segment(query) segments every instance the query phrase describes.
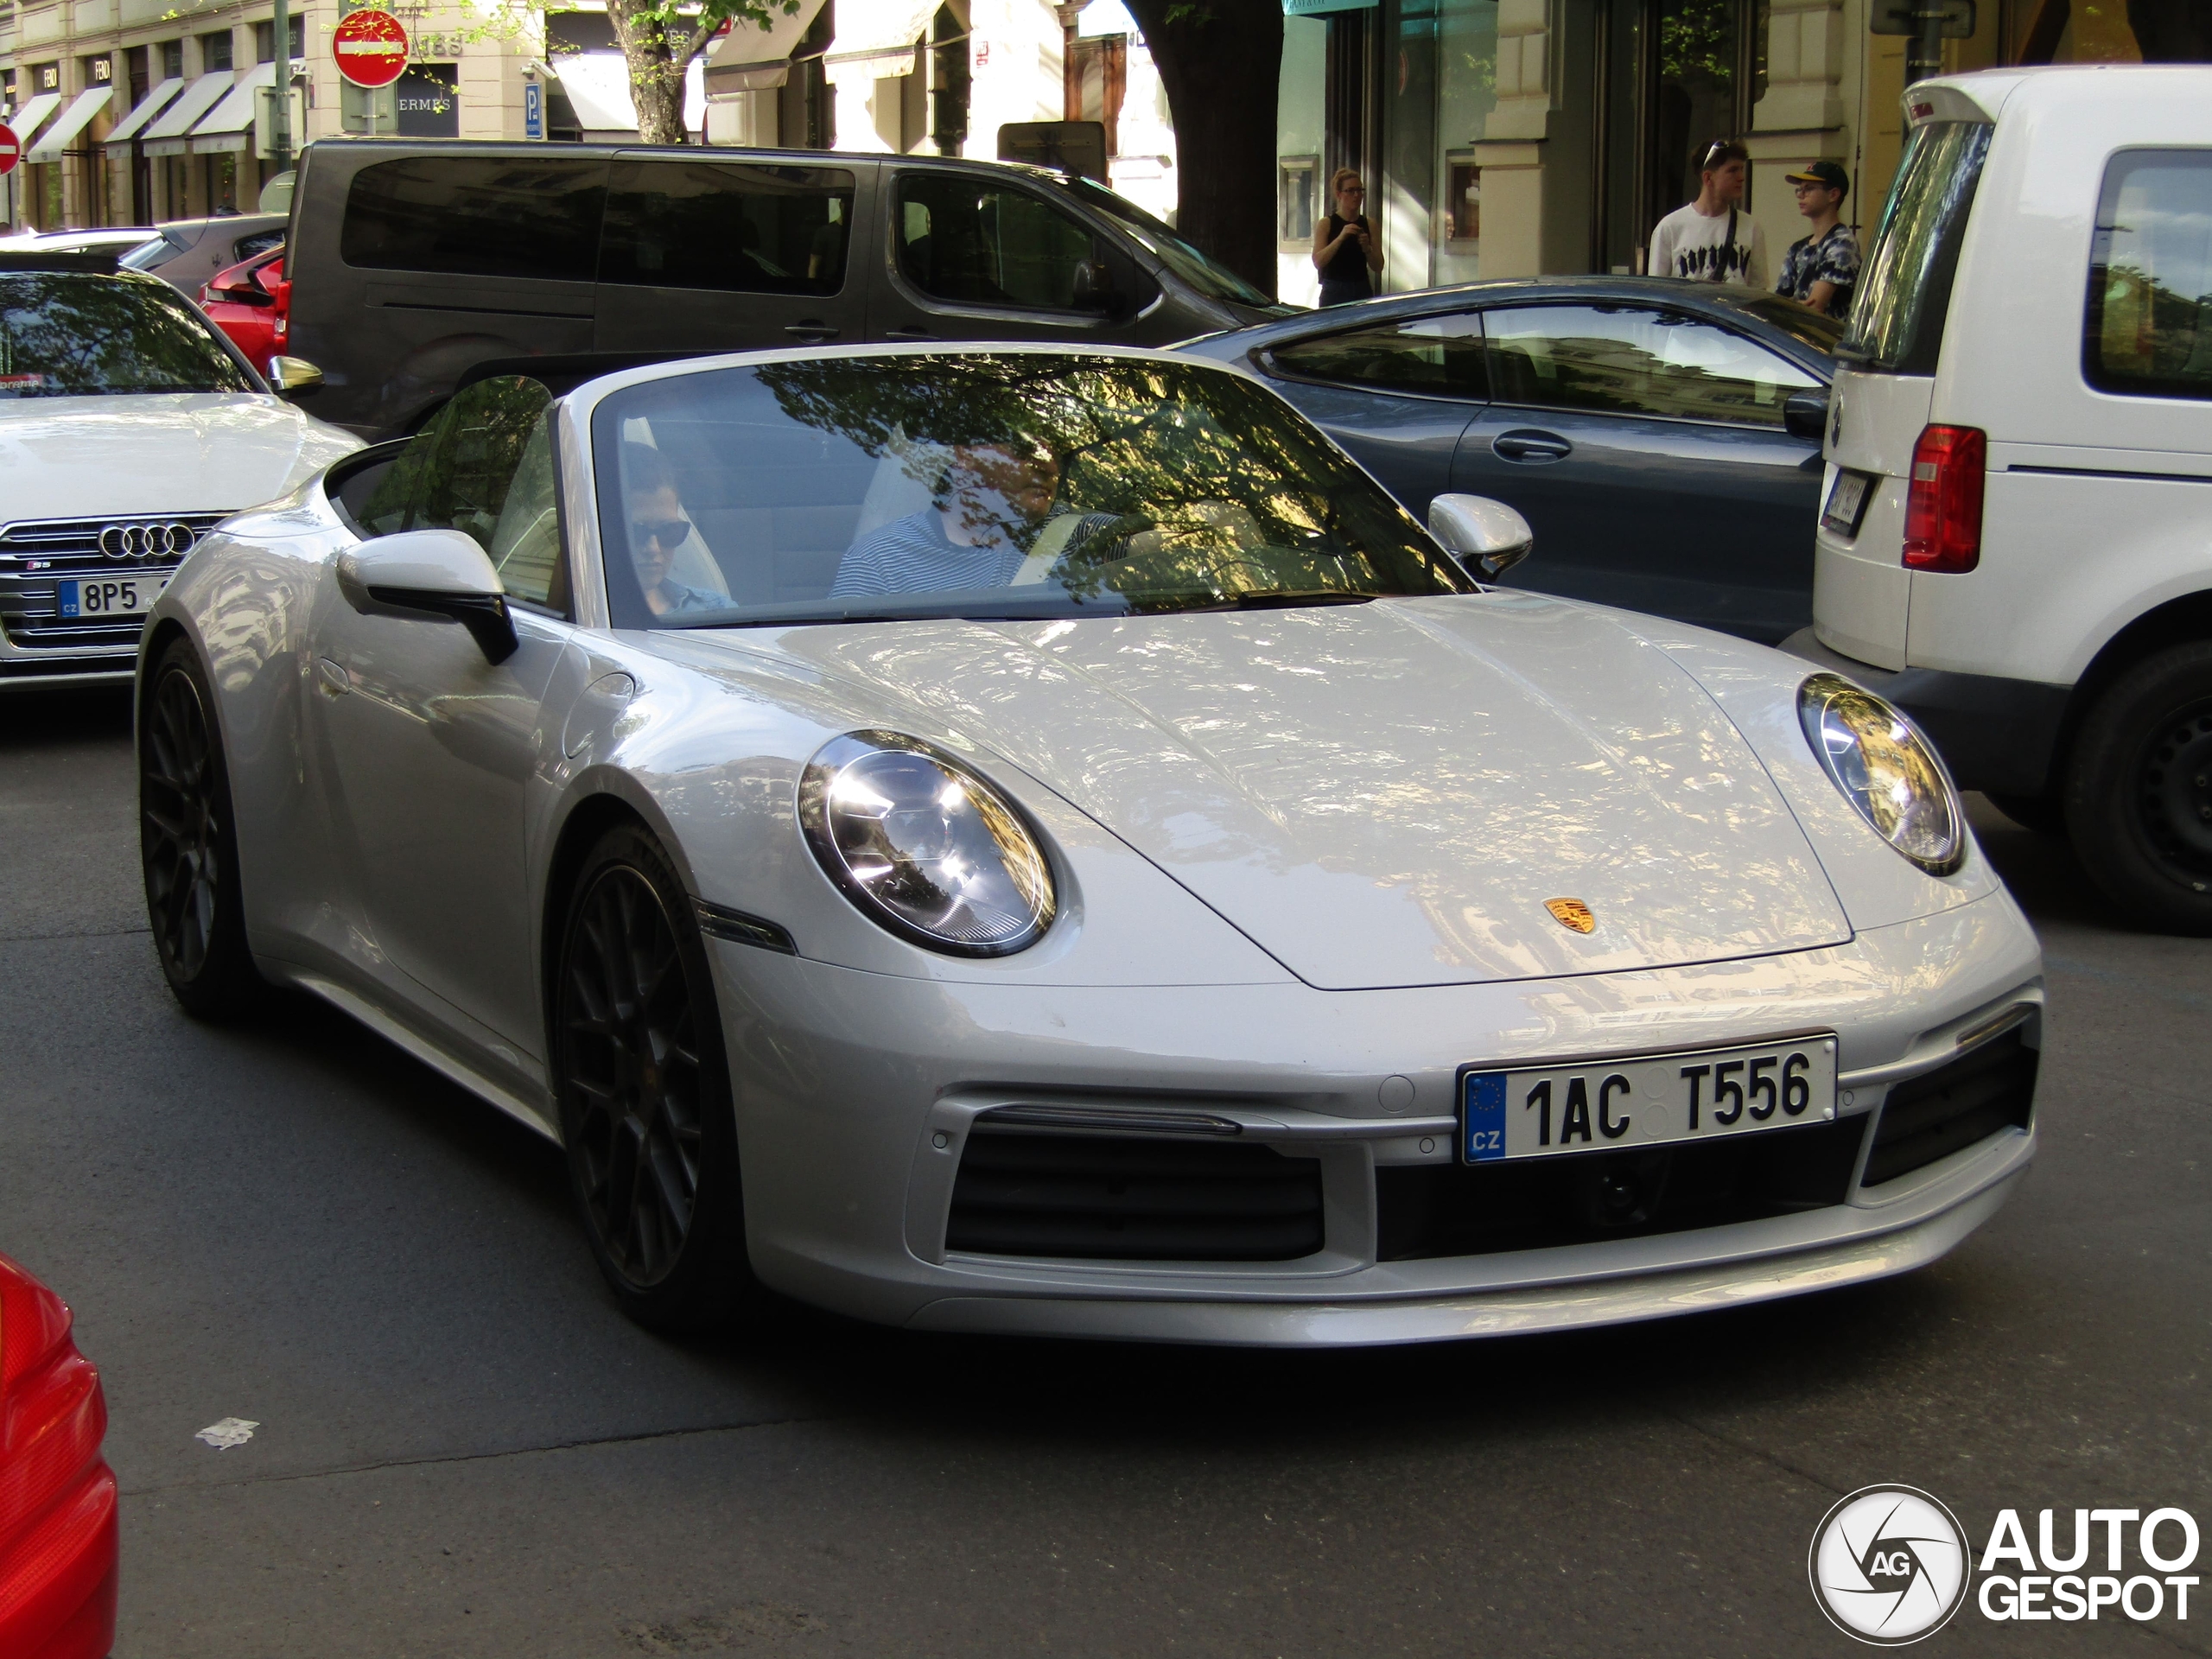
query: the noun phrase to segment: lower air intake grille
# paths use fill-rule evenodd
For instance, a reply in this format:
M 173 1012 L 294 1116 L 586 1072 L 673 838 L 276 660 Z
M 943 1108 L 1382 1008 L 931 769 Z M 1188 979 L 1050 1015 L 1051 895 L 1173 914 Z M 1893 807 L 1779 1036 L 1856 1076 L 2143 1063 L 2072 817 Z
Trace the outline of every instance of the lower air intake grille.
M 1861 1184 L 1871 1187 L 1910 1173 L 2007 1128 L 2029 1127 L 2039 1058 L 2018 1028 L 1931 1071 L 1894 1086 L 1884 1105 Z
M 1867 1122 L 1863 1114 L 1821 1124 L 1674 1146 L 1476 1164 L 1377 1168 L 1378 1259 L 1388 1261 L 1471 1255 L 1565 1246 L 1738 1224 L 1840 1205 L 1845 1201 Z
M 955 1251 L 1040 1257 L 1166 1261 L 1287 1261 L 1314 1254 L 1324 1243 L 1322 1184 L 1319 1160 L 1287 1157 L 1261 1146 L 1150 1140 L 1130 1136 L 1019 1132 L 977 1125 L 966 1141 L 952 1199 L 946 1247 Z

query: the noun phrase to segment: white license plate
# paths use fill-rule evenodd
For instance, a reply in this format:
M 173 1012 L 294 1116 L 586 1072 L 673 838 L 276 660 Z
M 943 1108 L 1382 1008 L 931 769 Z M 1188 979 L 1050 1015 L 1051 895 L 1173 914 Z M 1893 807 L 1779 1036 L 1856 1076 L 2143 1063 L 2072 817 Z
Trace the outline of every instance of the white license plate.
M 92 619 L 138 615 L 149 610 L 167 583 L 166 573 L 101 578 L 64 578 L 56 582 L 60 616 L 65 619 Z
M 1460 1159 L 1465 1164 L 1726 1138 L 1834 1119 L 1838 1049 L 1833 1035 L 1818 1033 L 1746 1046 L 1688 1051 L 1509 1071 L 1466 1070 L 1460 1078 Z
M 1821 519 L 1821 526 L 1846 537 L 1855 537 L 1872 480 L 1865 474 L 1840 469 Z

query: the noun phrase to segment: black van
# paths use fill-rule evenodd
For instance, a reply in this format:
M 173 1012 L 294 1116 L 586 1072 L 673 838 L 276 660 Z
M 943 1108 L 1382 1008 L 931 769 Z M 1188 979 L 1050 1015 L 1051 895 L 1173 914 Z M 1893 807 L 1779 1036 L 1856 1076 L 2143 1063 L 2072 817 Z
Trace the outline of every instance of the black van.
M 289 354 L 322 371 L 311 405 L 316 416 L 371 439 L 412 431 L 480 362 L 529 356 L 690 354 L 807 344 L 988 339 L 1160 345 L 1288 313 L 1138 208 L 1091 181 L 1034 168 L 918 156 L 578 144 L 321 140 L 302 152 L 289 238 Z

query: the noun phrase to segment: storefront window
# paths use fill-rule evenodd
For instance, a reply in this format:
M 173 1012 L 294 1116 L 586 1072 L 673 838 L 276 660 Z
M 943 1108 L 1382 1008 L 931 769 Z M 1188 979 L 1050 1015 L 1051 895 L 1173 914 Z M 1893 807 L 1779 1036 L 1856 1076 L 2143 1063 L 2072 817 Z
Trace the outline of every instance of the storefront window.
M 1477 256 L 1480 229 L 1480 178 L 1473 151 L 1497 101 L 1497 0 L 1442 0 L 1439 22 L 1435 178 L 1437 213 L 1433 280 L 1441 284 L 1474 280 L 1480 275 Z

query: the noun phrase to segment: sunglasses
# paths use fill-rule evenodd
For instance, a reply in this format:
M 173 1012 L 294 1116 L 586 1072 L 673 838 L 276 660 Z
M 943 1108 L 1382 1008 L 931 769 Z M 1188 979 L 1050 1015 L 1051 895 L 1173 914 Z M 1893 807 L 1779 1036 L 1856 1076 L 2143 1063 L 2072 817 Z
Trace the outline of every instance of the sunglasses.
M 672 550 L 684 539 L 691 527 L 687 520 L 679 518 L 655 521 L 633 521 L 631 527 L 633 544 L 641 546 L 647 543 L 656 543 L 663 548 Z

